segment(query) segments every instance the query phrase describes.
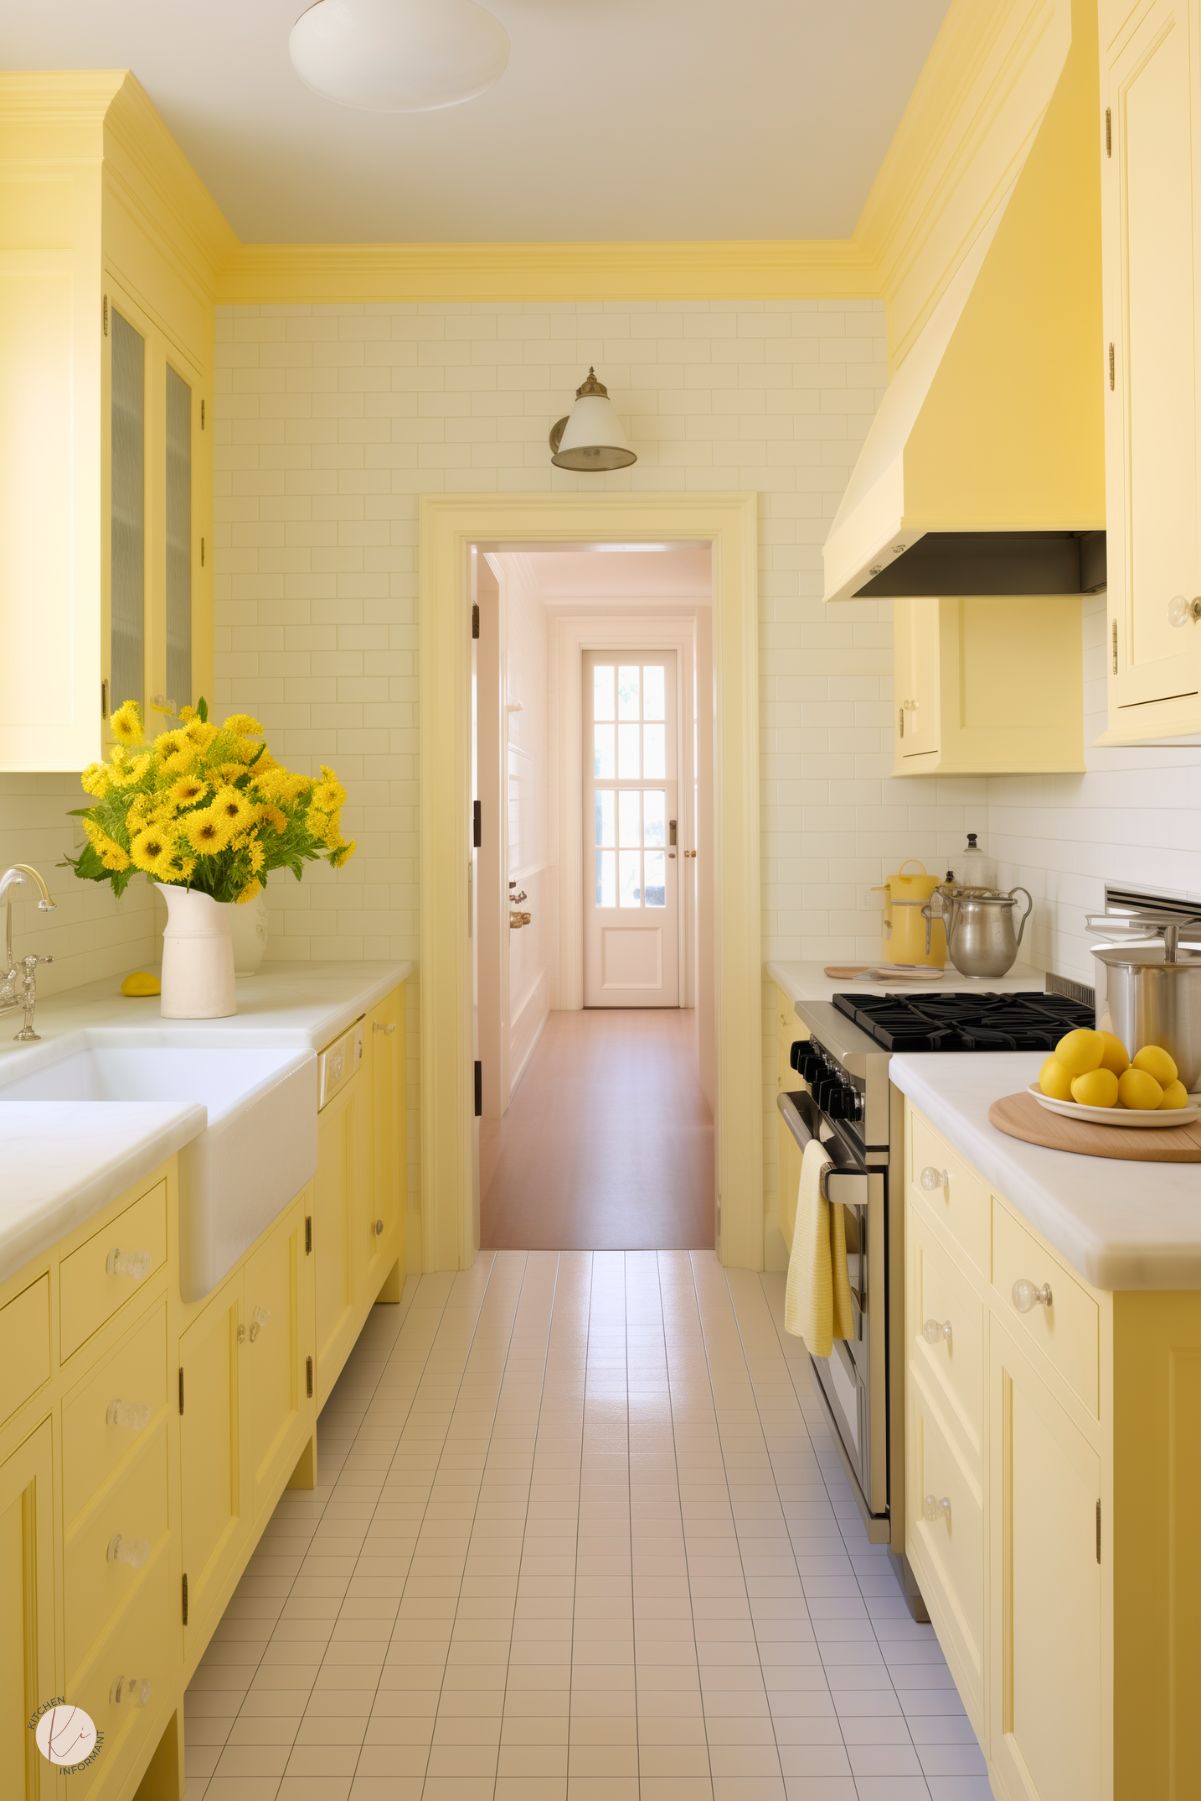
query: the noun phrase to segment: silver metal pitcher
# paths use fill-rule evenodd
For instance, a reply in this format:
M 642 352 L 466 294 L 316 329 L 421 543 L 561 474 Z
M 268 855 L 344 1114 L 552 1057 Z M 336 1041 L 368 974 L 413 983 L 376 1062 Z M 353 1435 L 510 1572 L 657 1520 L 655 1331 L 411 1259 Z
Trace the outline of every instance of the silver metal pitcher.
M 949 955 L 959 972 L 970 977 L 997 977 L 1006 974 L 1015 961 L 1033 904 L 1029 891 L 1019 886 L 1006 893 L 980 889 L 961 889 L 944 885 L 936 897 L 942 904 L 929 917 L 945 917 Z M 1017 896 L 1023 896 L 1027 904 L 1015 926 Z

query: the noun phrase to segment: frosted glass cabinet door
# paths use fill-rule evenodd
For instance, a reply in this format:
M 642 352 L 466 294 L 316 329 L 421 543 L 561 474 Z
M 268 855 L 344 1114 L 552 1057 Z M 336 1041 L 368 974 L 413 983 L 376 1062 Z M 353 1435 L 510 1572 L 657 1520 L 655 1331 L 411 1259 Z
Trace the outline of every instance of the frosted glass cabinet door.
M 146 545 L 146 339 L 115 306 L 111 310 L 110 469 L 110 554 L 109 707 L 113 710 L 130 698 L 144 705 Z
M 193 393 L 191 384 L 168 362 L 166 366 L 165 403 L 165 561 L 164 578 L 166 699 L 176 708 L 193 701 L 192 638 L 192 439 Z

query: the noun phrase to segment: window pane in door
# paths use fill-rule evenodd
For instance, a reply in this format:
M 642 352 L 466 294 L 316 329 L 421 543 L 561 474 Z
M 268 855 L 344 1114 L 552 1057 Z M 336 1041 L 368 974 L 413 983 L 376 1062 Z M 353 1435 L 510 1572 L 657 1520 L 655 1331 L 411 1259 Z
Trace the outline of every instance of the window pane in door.
M 662 790 L 646 790 L 643 796 L 643 818 L 644 822 L 643 843 L 649 847 L 665 847 L 667 827 L 666 804 L 666 793 Z
M 614 685 L 615 673 L 613 665 L 598 665 L 593 667 L 593 714 L 595 720 L 611 720 L 615 717 L 614 694 Z
M 625 720 L 637 720 L 640 715 L 640 668 L 636 665 L 624 665 L 619 667 L 617 684 L 618 704 L 618 717 Z
M 598 907 L 611 908 L 616 907 L 616 852 L 609 850 L 600 850 L 595 853 L 595 902 Z
M 644 902 L 647 908 L 660 908 L 666 906 L 666 858 L 664 850 L 647 851 L 645 858 Z
M 641 852 L 623 850 L 619 853 L 620 859 L 620 908 L 639 908 L 641 904 Z
M 641 772 L 640 743 L 640 727 L 636 724 L 622 724 L 617 728 L 618 736 L 618 776 L 624 779 L 639 779 Z
M 624 848 L 638 848 L 642 841 L 640 794 L 638 790 L 621 792 L 619 799 L 619 815 L 620 845 Z
M 110 705 L 114 710 L 128 698 L 143 704 L 145 637 L 145 339 L 115 308 L 111 310 L 110 599 Z
M 610 724 L 596 724 L 594 728 L 594 777 L 611 780 L 615 773 L 614 726 Z
M 192 702 L 192 530 L 191 507 L 192 485 L 192 389 L 169 364 L 166 373 L 165 587 L 166 660 L 166 695 L 176 708 Z
M 666 715 L 665 710 L 665 666 L 651 664 L 643 668 L 643 717 L 647 720 L 664 720 Z
M 644 739 L 644 773 L 647 778 L 664 778 L 666 774 L 666 726 L 661 724 L 649 724 L 643 727 Z
M 613 790 L 597 790 L 595 796 L 596 809 L 595 814 L 595 842 L 597 846 L 613 847 L 616 843 L 615 826 L 615 794 Z

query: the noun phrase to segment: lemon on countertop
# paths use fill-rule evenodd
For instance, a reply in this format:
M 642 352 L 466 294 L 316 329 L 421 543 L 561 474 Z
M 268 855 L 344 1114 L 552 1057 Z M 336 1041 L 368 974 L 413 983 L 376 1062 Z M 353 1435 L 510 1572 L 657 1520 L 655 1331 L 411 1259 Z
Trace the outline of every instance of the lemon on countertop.
M 1117 1106 L 1119 1091 L 1119 1077 L 1111 1070 L 1099 1067 L 1071 1079 L 1071 1095 L 1073 1100 L 1082 1105 L 1109 1109 Z
M 1126 1047 L 1116 1035 L 1107 1031 L 1103 1031 L 1099 1034 L 1103 1041 L 1103 1049 L 1100 1067 L 1111 1071 L 1119 1077 L 1130 1065 L 1131 1060 Z
M 1121 1105 L 1132 1110 L 1148 1111 L 1158 1109 L 1162 1103 L 1164 1091 L 1162 1087 L 1148 1071 L 1132 1066 L 1119 1079 L 1119 1100 Z
M 1099 1068 L 1105 1048 L 1103 1036 L 1100 1032 L 1087 1028 L 1078 1028 L 1066 1034 L 1055 1047 L 1054 1056 L 1073 1078 Z
M 126 976 L 121 985 L 121 993 L 128 997 L 143 997 L 156 996 L 161 993 L 161 985 L 159 977 L 148 971 L 136 971 Z
M 1053 1054 L 1045 1060 L 1039 1073 L 1039 1088 L 1044 1095 L 1062 1101 L 1069 1101 L 1072 1097 L 1072 1076 L 1060 1061 Z
M 1187 1107 L 1190 1103 L 1190 1098 L 1184 1083 L 1178 1079 L 1165 1086 L 1160 1107 L 1165 1110 L 1175 1110 Z
M 1177 1064 L 1168 1051 L 1157 1045 L 1147 1045 L 1138 1050 L 1132 1060 L 1133 1065 L 1136 1069 L 1147 1072 L 1163 1089 L 1178 1079 L 1179 1072 Z

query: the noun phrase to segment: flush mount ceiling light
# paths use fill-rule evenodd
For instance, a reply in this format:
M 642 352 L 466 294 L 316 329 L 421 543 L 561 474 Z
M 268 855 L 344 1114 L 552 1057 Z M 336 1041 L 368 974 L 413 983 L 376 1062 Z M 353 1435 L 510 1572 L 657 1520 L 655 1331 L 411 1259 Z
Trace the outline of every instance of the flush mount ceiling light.
M 587 379 L 576 391 L 576 400 L 569 416 L 559 420 L 549 434 L 553 465 L 561 468 L 586 472 L 605 472 L 628 466 L 636 462 L 636 453 L 626 445 L 625 431 L 608 396 L 608 391 L 596 378 L 594 368 L 590 367 Z
M 510 39 L 500 21 L 473 0 L 318 0 L 294 23 L 289 40 L 290 57 L 303 82 L 322 96 L 349 107 L 380 112 L 418 112 L 451 106 L 477 96 L 498 80 L 507 65 Z

